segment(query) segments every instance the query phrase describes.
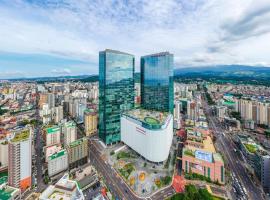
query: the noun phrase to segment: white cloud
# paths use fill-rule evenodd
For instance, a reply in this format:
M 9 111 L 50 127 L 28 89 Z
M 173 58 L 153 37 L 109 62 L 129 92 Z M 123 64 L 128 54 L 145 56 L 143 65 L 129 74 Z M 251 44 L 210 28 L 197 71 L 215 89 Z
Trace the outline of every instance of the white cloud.
M 71 74 L 71 70 L 67 68 L 62 68 L 64 69 L 55 69 L 51 70 L 51 73 L 57 76 L 58 75 L 70 75 Z
M 107 48 L 117 49 L 135 54 L 138 66 L 139 56 L 160 51 L 169 51 L 175 54 L 176 67 L 187 66 L 218 64 L 245 63 L 270 63 L 270 51 L 269 44 L 264 41 L 270 41 L 269 29 L 270 9 L 270 2 L 266 0 L 235 0 L 231 1 L 225 0 L 142 0 L 124 1 L 120 0 L 110 1 L 100 1 L 88 0 L 80 1 L 74 0 L 50 1 L 34 1 L 30 3 L 22 0 L 10 1 L 0 4 L 0 50 L 14 52 L 47 53 L 72 57 L 98 63 L 98 51 Z

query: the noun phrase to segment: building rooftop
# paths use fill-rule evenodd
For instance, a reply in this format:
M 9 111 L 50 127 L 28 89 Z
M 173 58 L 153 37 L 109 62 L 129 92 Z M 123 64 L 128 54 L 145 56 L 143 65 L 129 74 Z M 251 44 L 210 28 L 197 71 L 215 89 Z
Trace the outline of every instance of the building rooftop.
M 74 121 L 69 121 L 65 123 L 65 127 L 70 128 L 71 127 L 75 127 L 76 125 Z
M 55 153 L 50 156 L 49 155 L 49 160 L 52 160 L 60 157 L 66 155 L 64 154 L 68 154 L 67 153 L 65 149 L 61 150 L 60 151 Z
M 70 143 L 69 146 L 70 147 L 72 148 L 73 147 L 77 146 L 81 144 L 88 139 L 84 138 L 81 138 L 81 139 L 76 140 Z
M 174 55 L 169 53 L 169 52 L 158 52 L 160 53 L 156 53 L 148 55 L 142 56 L 142 58 L 149 57 L 155 57 L 169 55 Z
M 15 188 L 5 185 L 5 186 L 0 189 L 0 199 L 3 200 L 11 200 L 9 199 L 13 198 L 18 195 L 19 191 L 19 189 Z
M 85 111 L 85 114 L 93 115 L 97 114 L 97 111 L 95 109 L 91 109 L 87 108 L 89 109 L 85 109 L 84 113 Z
M 170 114 L 166 112 L 152 111 L 139 108 L 138 109 L 134 109 L 123 113 L 123 115 L 132 118 L 144 124 L 142 125 L 147 125 L 150 127 L 154 127 L 161 128 L 166 122 L 167 121 Z
M 55 186 L 51 185 L 41 194 L 40 199 L 45 200 L 51 199 L 56 200 L 80 200 L 84 199 L 82 191 L 79 188 L 76 182 L 71 180 L 69 180 L 68 174 L 66 174 L 54 185 Z
M 11 195 L 13 191 L 8 191 L 5 189 L 0 189 L 0 199 L 3 200 L 9 200 L 11 197 Z
M 0 185 L 5 184 L 3 183 L 7 183 L 8 179 L 8 173 L 6 172 L 1 172 L 0 175 Z
M 231 106 L 236 104 L 234 103 L 236 102 L 226 100 L 222 103 L 225 105 Z
M 60 127 L 58 126 L 52 126 L 54 127 L 50 127 L 46 129 L 46 133 L 49 134 L 53 134 L 59 131 L 60 131 Z
M 102 52 L 106 53 L 104 52 L 109 53 L 113 53 L 120 54 L 129 55 L 134 57 L 134 55 L 124 52 L 122 52 L 117 50 L 107 49 L 103 50 L 105 51 L 100 51 L 100 53 L 104 53 Z
M 240 141 L 249 153 L 253 154 L 257 152 L 258 151 L 264 151 L 264 148 L 260 145 L 255 142 L 251 137 L 244 135 L 240 135 L 239 133 L 238 137 L 240 140 Z
M 198 159 L 213 163 L 214 162 L 224 162 L 222 157 L 220 153 L 216 153 L 208 152 L 202 149 L 197 148 L 195 149 L 191 149 L 188 147 L 184 147 L 183 150 L 183 155 L 193 157 L 197 159 Z
M 15 133 L 15 135 L 13 139 L 10 141 L 15 143 L 17 142 L 20 142 L 28 139 L 30 135 L 30 131 L 28 128 L 27 130 L 23 130 L 19 132 Z

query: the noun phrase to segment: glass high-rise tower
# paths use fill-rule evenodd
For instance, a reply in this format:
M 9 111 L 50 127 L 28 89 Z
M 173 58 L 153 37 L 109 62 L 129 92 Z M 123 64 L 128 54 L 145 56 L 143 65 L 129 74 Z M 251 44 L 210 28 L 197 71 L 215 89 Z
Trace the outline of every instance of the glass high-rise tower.
M 173 113 L 174 105 L 174 99 L 173 76 L 173 55 L 168 52 L 158 53 L 141 57 L 141 99 L 142 107 L 146 109 L 154 110 Z
M 103 140 L 105 144 L 110 144 L 115 142 L 120 141 L 120 119 L 121 113 L 130 109 L 134 108 L 134 97 L 135 93 L 134 84 L 134 56 L 130 54 L 108 49 L 99 53 L 99 137 Z

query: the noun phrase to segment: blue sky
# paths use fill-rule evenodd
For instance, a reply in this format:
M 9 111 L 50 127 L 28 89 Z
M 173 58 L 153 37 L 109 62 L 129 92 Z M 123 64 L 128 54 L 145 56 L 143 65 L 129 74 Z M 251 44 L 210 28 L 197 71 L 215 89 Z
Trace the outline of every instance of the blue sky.
M 136 61 L 136 69 L 139 69 L 139 56 L 162 51 L 169 51 L 175 55 L 175 67 L 192 67 L 206 65 L 229 64 L 241 64 L 270 66 L 270 41 L 270 23 L 270 0 L 264 0 L 125 0 L 111 0 L 105 1 L 97 0 L 0 0 L 0 78 L 90 74 L 98 74 L 98 52 L 107 48 L 115 49 L 134 54 Z

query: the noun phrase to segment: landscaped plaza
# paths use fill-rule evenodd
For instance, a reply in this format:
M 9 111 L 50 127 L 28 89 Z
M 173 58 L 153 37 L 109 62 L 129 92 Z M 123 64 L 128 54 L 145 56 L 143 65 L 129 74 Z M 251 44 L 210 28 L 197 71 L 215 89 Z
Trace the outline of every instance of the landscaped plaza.
M 136 194 L 146 196 L 158 190 L 171 184 L 172 176 L 173 178 L 175 160 L 176 156 L 174 146 L 176 145 L 172 145 L 170 152 L 169 158 L 165 162 L 161 163 L 156 163 L 150 162 L 145 159 L 127 146 L 121 143 L 116 145 L 110 146 L 103 150 L 104 157 L 107 161 L 119 174 L 123 179 Z M 172 141 L 176 143 L 176 139 Z

